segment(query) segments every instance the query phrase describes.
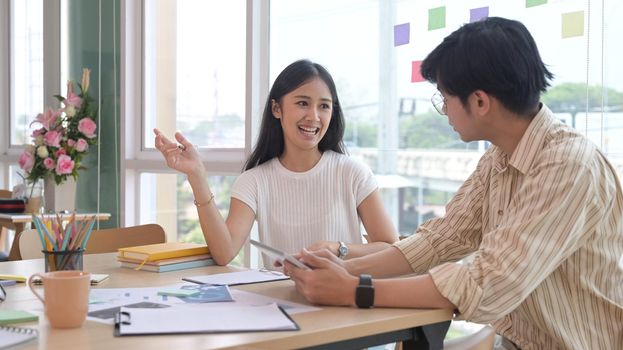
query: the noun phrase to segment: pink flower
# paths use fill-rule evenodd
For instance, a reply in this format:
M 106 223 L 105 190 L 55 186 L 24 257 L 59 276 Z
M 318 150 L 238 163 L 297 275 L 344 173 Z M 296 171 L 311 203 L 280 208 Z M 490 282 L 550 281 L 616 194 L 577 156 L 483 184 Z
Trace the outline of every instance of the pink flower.
M 44 140 L 45 144 L 46 144 L 53 147 L 60 147 L 60 143 L 62 136 L 60 132 L 52 130 L 53 131 L 48 131 L 44 136 Z
M 82 119 L 81 119 L 78 124 L 78 130 L 84 134 L 87 138 L 93 138 L 97 135 L 95 135 L 95 131 L 97 126 L 94 121 L 87 117 Z
M 91 70 L 89 69 L 83 68 L 82 83 L 82 89 L 83 93 L 85 93 L 89 90 L 90 74 Z
M 73 147 L 75 145 L 76 141 L 72 139 L 68 139 L 67 141 L 67 145 L 70 147 Z
M 49 170 L 54 169 L 55 165 L 56 165 L 53 159 L 48 157 L 44 159 L 43 163 L 45 167 L 45 168 Z
M 58 175 L 71 174 L 74 168 L 74 163 L 69 156 L 63 154 L 58 157 L 58 161 L 56 165 L 56 170 L 55 170 Z
M 61 110 L 57 111 L 55 111 L 51 108 L 47 107 L 49 108 L 42 114 L 38 114 L 34 122 L 38 122 L 39 123 L 47 130 L 49 130 L 53 129 L 56 123 L 58 118 L 61 114 Z
M 86 140 L 82 138 L 79 138 L 75 145 L 75 149 L 79 152 L 83 152 L 87 150 L 88 148 L 88 144 Z
M 81 106 L 82 101 L 80 97 L 76 94 L 73 91 L 73 83 L 72 81 L 68 81 L 67 86 L 67 96 L 65 100 L 62 102 L 67 106 L 71 106 L 77 108 Z
M 20 155 L 19 160 L 19 164 L 20 168 L 24 170 L 25 172 L 30 173 L 34 165 L 35 159 L 32 153 L 28 152 L 29 151 L 25 151 Z
M 57 158 L 61 156 L 61 155 L 65 155 L 67 154 L 65 149 L 63 148 L 62 148 L 58 150 L 55 154 Z
M 41 129 L 34 130 L 31 136 L 31 137 L 36 138 L 37 136 L 45 134 L 46 130 L 45 128 L 39 128 Z

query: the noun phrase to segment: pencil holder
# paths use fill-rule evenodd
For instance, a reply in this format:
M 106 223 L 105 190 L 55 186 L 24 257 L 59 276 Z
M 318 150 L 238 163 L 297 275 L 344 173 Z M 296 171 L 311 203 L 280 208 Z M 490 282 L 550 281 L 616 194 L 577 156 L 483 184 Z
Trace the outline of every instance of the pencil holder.
M 82 248 L 73 250 L 57 251 L 53 251 L 41 250 L 44 254 L 45 262 L 45 272 L 57 271 L 66 270 L 83 270 L 83 255 L 84 249 Z

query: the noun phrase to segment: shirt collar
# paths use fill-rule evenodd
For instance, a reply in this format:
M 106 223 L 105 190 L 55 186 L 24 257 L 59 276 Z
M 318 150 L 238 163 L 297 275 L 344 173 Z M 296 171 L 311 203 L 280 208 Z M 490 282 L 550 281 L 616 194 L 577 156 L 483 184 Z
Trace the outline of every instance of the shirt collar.
M 511 165 L 523 174 L 527 174 L 539 152 L 543 147 L 544 141 L 554 121 L 554 116 L 550 109 L 543 104 L 540 109 L 527 128 L 510 158 L 498 147 L 494 150 L 494 156 L 496 160 L 496 169 L 501 172 L 505 169 L 507 165 Z

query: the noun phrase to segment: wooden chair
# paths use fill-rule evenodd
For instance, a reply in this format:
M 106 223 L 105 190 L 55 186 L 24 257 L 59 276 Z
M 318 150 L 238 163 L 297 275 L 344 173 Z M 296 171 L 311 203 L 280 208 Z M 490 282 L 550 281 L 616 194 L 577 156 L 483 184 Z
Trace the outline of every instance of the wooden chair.
M 8 229 L 4 227 L 0 227 L 0 261 L 6 261 L 9 257 L 1 251 L 5 249 L 6 249 L 6 245 L 8 234 Z M 0 189 L 0 199 L 10 199 L 12 196 L 12 191 Z
M 147 224 L 145 225 L 134 226 L 123 228 L 118 228 L 97 230 L 93 231 L 85 249 L 85 254 L 91 254 L 117 252 L 118 248 L 160 243 L 166 242 L 166 238 L 164 230 L 160 225 L 154 224 Z M 43 257 L 41 250 L 41 242 L 36 229 L 22 231 L 18 239 L 19 248 L 22 259 L 34 259 Z

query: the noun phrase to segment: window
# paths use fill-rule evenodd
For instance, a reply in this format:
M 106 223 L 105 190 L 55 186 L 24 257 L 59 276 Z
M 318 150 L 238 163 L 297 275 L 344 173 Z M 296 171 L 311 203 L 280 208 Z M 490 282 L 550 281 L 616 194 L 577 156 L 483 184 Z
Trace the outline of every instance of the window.
M 301 58 L 308 58 L 325 66 L 334 76 L 346 118 L 345 141 L 352 156 L 363 159 L 377 175 L 385 205 L 401 234 L 411 234 L 420 223 L 432 217 L 443 215 L 444 206 L 468 175 L 474 170 L 480 156 L 488 146 L 485 142 L 463 143 L 447 123 L 433 108 L 429 100 L 437 88 L 418 78 L 419 62 L 449 34 L 474 16 L 499 16 L 520 20 L 528 27 L 537 42 L 542 58 L 556 75 L 549 93 L 542 98 L 562 119 L 584 133 L 603 149 L 621 173 L 623 166 L 623 138 L 617 136 L 622 132 L 623 87 L 620 63 L 623 51 L 607 43 L 614 42 L 616 33 L 623 32 L 621 21 L 617 20 L 623 12 L 623 6 L 615 1 L 596 2 L 570 1 L 527 7 L 525 1 L 500 2 L 484 7 L 481 1 L 450 1 L 443 3 L 428 1 L 334 1 L 326 0 L 302 1 L 272 0 L 270 12 L 270 74 L 273 79 L 288 63 Z M 603 29 L 605 42 L 600 41 Z M 601 23 L 602 10 L 605 22 Z
M 158 127 L 172 136 L 175 130 L 179 130 L 192 142 L 200 147 L 221 148 L 245 148 L 245 70 L 246 4 L 244 0 L 226 1 L 157 1 L 145 1 L 144 46 L 144 84 L 145 90 L 144 147 L 153 147 L 153 128 Z
M 216 203 L 225 218 L 229 207 L 230 189 L 236 175 L 240 173 L 244 162 L 246 149 L 250 148 L 250 135 L 247 130 L 247 31 L 246 27 L 247 1 L 164 1 L 146 0 L 141 3 L 129 2 L 123 5 L 128 21 L 125 62 L 126 71 L 132 71 L 133 77 L 124 82 L 127 90 L 125 112 L 125 145 L 124 179 L 126 225 L 155 222 L 163 226 L 170 240 L 203 242 L 192 194 L 185 176 L 168 169 L 160 154 L 154 148 L 153 128 L 159 128 L 170 139 L 178 129 L 197 147 L 210 173 L 209 184 L 215 195 Z M 139 78 L 140 85 L 132 82 L 135 77 Z
M 10 62 L 11 68 L 10 87 L 11 95 L 10 104 L 11 108 L 10 117 L 10 146 L 21 146 L 25 143 L 29 143 L 32 130 L 29 126 L 37 114 L 42 112 L 43 100 L 44 95 L 43 90 L 43 0 L 26 0 L 24 1 L 11 1 L 10 5 L 11 21 L 11 37 Z

